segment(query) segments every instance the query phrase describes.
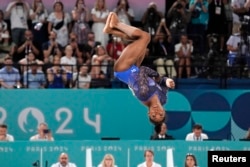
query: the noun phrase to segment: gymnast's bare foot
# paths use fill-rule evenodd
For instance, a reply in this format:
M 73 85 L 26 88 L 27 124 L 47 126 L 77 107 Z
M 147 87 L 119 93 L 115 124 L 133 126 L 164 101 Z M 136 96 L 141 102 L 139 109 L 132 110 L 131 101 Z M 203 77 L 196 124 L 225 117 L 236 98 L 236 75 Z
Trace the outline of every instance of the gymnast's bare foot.
M 115 29 L 116 25 L 120 22 L 119 21 L 116 14 L 112 12 L 111 12 L 108 17 L 104 28 L 103 31 L 105 33 L 112 34 L 119 37 L 130 40 L 132 39 L 127 35 L 121 31 L 116 28 Z
M 110 26 L 111 16 L 112 18 L 113 13 L 110 13 L 108 16 L 107 20 L 106 21 L 105 28 L 104 26 L 103 32 L 106 33 L 111 34 L 112 30 L 112 28 Z
M 111 17 L 110 19 L 109 26 L 112 28 L 116 28 L 119 22 L 119 20 L 116 14 L 117 13 L 112 12 L 110 13 Z

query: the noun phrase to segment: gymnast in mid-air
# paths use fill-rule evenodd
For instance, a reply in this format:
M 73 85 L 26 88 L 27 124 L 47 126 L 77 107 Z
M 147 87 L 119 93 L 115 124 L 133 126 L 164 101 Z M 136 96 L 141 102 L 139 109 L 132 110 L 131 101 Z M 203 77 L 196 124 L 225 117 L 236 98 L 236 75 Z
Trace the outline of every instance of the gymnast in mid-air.
M 150 36 L 148 33 L 141 30 L 135 27 L 127 25 L 119 21 L 119 20 L 116 14 L 112 12 L 110 12 L 105 25 L 103 32 L 132 41 L 125 47 L 120 56 L 114 65 L 114 74 L 116 78 L 127 84 L 132 92 L 144 105 L 148 107 L 148 113 L 149 119 L 153 124 L 157 124 L 165 121 L 166 113 L 162 105 L 166 104 L 168 88 L 175 88 L 175 82 L 171 79 L 166 77 L 162 77 L 155 71 L 149 68 L 144 66 L 140 66 L 144 58 L 146 52 L 147 46 L 150 41 Z

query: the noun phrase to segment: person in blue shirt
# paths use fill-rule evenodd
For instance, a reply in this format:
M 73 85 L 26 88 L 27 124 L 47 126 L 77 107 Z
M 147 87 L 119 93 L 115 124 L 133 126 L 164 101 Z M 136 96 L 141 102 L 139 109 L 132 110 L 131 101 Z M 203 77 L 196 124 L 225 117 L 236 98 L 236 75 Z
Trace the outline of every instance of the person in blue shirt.
M 165 119 L 166 114 L 162 104 L 165 104 L 167 99 L 166 95 L 169 88 L 174 88 L 175 84 L 173 80 L 169 78 L 165 77 L 161 77 L 157 72 L 147 67 L 140 66 L 144 58 L 148 43 L 150 42 L 150 36 L 148 33 L 141 30 L 135 27 L 127 25 L 123 23 L 119 22 L 117 15 L 113 12 L 111 12 L 108 17 L 103 32 L 124 38 L 131 41 L 122 52 L 120 56 L 114 65 L 114 74 L 118 79 L 127 84 L 130 89 L 135 96 L 149 109 L 148 115 L 151 122 L 155 124 L 162 123 Z
M 3 89 L 8 89 L 19 88 L 21 87 L 20 78 L 20 74 L 18 69 L 13 67 L 13 63 L 12 59 L 8 54 L 4 59 L 4 67 L 0 69 L 0 87 Z
M 24 72 L 23 81 L 24 87 L 26 88 L 33 89 L 37 89 L 44 88 L 46 83 L 45 75 L 44 75 L 43 71 L 39 70 L 39 69 L 38 65 L 36 61 L 34 61 L 29 64 L 30 68 L 29 70 Z

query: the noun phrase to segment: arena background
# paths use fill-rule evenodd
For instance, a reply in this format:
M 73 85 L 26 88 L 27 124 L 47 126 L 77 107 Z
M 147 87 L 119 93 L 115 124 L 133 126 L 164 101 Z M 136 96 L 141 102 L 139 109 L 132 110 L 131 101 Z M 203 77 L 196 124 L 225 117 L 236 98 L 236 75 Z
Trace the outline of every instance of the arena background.
M 130 5 L 134 12 L 136 21 L 140 21 L 143 14 L 148 6 L 148 5 L 152 0 L 143 0 L 144 1 L 138 0 L 129 0 Z M 67 0 L 60 0 L 64 3 L 65 9 L 68 13 L 69 12 L 73 9 L 75 4 L 75 0 L 71 1 Z M 157 5 L 158 9 L 164 13 L 165 9 L 165 0 L 153 0 L 154 1 Z M 107 6 L 107 8 L 111 11 L 114 9 L 117 3 L 117 0 L 106 0 Z M 43 0 L 44 4 L 47 8 L 48 11 L 51 12 L 53 6 L 54 0 Z M 90 10 L 94 7 L 95 0 L 85 0 L 85 2 L 87 6 Z M 8 0 L 1 0 L 1 4 L 0 9 L 4 10 L 4 12 L 6 8 L 8 3 L 11 2 Z M 33 1 L 31 0 L 25 0 L 31 5 Z

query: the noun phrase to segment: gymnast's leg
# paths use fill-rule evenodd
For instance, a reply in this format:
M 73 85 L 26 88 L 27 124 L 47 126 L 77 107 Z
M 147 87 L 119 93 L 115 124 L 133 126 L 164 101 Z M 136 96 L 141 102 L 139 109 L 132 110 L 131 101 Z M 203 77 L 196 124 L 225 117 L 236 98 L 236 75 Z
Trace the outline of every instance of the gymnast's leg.
M 128 69 L 133 65 L 135 65 L 139 66 L 144 58 L 147 47 L 148 44 L 150 40 L 150 36 L 148 33 L 141 30 L 135 27 L 124 24 L 120 22 L 119 21 L 116 15 L 116 14 L 111 12 L 108 17 L 104 31 L 105 32 L 125 38 L 133 40 L 123 51 L 121 55 L 114 65 L 114 71 L 118 72 L 119 71 L 124 71 Z

